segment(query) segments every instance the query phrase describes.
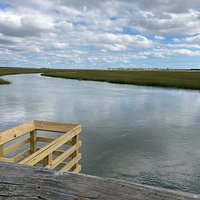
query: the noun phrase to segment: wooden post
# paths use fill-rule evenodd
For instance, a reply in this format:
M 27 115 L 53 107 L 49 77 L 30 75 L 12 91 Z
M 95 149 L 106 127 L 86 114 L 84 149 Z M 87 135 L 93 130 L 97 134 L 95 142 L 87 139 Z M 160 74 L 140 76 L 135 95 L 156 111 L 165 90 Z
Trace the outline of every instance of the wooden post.
M 53 159 L 53 154 L 51 152 L 48 156 L 48 164 L 51 164 Z
M 52 153 L 51 153 L 43 159 L 43 167 L 45 167 L 47 165 L 51 164 L 53 159 L 52 157 Z
M 36 144 L 37 142 L 37 131 L 35 130 L 33 131 L 31 131 L 30 134 L 30 150 L 32 155 L 34 152 L 36 152 L 37 148 Z
M 72 146 L 78 143 L 79 141 L 79 134 L 76 135 L 76 136 L 72 138 L 72 144 L 71 142 Z M 72 167 L 72 169 L 71 167 L 72 172 L 78 170 L 76 169 L 80 168 L 80 166 L 77 161 Z M 79 149 L 77 149 L 72 155 L 72 159 L 76 157 L 76 155 L 77 157 L 79 153 Z
M 3 157 L 4 155 L 3 149 L 3 145 L 0 145 L 0 157 Z

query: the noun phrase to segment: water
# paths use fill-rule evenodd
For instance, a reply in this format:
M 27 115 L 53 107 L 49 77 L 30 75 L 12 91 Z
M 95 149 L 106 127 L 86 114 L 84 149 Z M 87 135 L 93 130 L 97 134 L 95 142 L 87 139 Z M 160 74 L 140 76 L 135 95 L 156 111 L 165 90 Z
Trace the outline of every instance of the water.
M 10 128 L 14 126 L 33 119 L 82 124 L 83 130 L 81 134 L 81 138 L 83 142 L 82 151 L 83 157 L 81 162 L 82 166 L 82 173 L 107 177 L 117 178 L 162 187 L 196 193 L 200 193 L 200 93 L 196 91 L 137 86 L 113 84 L 100 82 L 80 81 L 43 77 L 35 75 L 26 75 L 6 76 L 5 78 L 13 82 L 13 84 L 0 86 L 0 131 Z

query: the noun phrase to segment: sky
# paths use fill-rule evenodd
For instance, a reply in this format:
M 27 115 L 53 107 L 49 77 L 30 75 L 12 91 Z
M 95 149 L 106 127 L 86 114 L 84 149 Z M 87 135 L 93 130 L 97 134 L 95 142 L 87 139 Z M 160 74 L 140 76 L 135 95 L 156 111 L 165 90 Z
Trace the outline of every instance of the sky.
M 100 69 L 109 68 L 174 68 L 178 69 L 187 68 L 200 68 L 200 0 L 93 0 L 0 0 L 0 67 L 38 67 L 61 68 L 96 68 Z

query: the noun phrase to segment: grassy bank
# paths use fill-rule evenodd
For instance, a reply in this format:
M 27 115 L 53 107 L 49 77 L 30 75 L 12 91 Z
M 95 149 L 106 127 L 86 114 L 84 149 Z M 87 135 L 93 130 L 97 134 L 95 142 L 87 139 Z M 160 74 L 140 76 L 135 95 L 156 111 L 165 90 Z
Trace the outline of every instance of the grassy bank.
M 35 69 L 31 69 L 15 68 L 0 68 L 0 76 L 15 74 L 31 73 L 36 73 L 38 72 L 37 68 L 35 71 Z M 9 84 L 10 82 L 1 78 L 0 79 L 0 84 Z
M 56 70 L 45 69 L 41 69 L 27 68 L 29 69 L 25 68 L 0 68 L 0 76 L 9 75 L 19 74 L 34 73 L 42 73 L 53 72 Z M 0 79 L 0 84 L 9 84 L 10 82 L 1 78 Z
M 0 76 L 7 75 L 15 74 L 36 73 L 42 73 L 43 76 L 47 76 L 51 77 L 71 79 L 84 80 L 103 81 L 113 83 L 128 84 L 139 85 L 150 86 L 169 87 L 176 88 L 193 89 L 200 90 L 200 72 L 188 71 L 120 71 L 98 70 L 83 70 L 51 69 L 40 69 L 28 68 L 30 69 L 24 68 L 0 68 Z M 0 78 L 0 84 L 8 84 L 9 82 Z
M 170 87 L 175 88 L 194 89 L 199 90 L 200 88 L 200 72 L 188 71 L 111 71 L 103 70 L 105 71 L 99 70 L 62 70 L 61 72 L 47 73 L 41 74 L 44 76 L 56 77 L 69 79 L 88 80 L 99 81 L 103 81 L 113 83 L 128 84 L 148 86 Z

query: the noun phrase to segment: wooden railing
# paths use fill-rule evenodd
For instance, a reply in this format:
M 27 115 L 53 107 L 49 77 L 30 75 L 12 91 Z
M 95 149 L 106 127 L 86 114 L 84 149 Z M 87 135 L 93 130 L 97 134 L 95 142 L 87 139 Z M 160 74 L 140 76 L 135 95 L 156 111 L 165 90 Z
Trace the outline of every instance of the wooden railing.
M 68 124 L 52 122 L 32 121 L 0 133 L 0 161 L 13 163 L 15 162 L 21 164 L 33 166 L 42 166 L 45 168 L 56 169 L 63 172 L 66 171 L 70 171 L 76 173 L 80 172 L 81 168 L 79 161 L 81 158 L 81 153 L 78 151 L 81 146 L 81 142 L 79 139 L 79 134 L 81 131 L 81 126 L 78 124 Z M 47 137 L 47 132 L 51 133 L 51 137 Z M 45 136 L 41 134 L 45 131 Z
M 49 170 L 39 169 L 23 165 L 4 163 L 0 162 L 0 199 L 10 200 L 15 199 L 25 200 L 29 199 L 41 200 L 43 199 L 48 200 L 62 200 L 66 199 L 75 200 L 141 200 L 200 200 L 200 195 L 196 194 L 182 193 L 184 192 L 170 190 L 161 188 L 157 188 L 152 186 L 141 185 L 137 183 L 130 182 L 114 179 L 100 177 L 90 176 L 82 174 L 66 173 L 58 172 L 60 173 L 55 173 Z

